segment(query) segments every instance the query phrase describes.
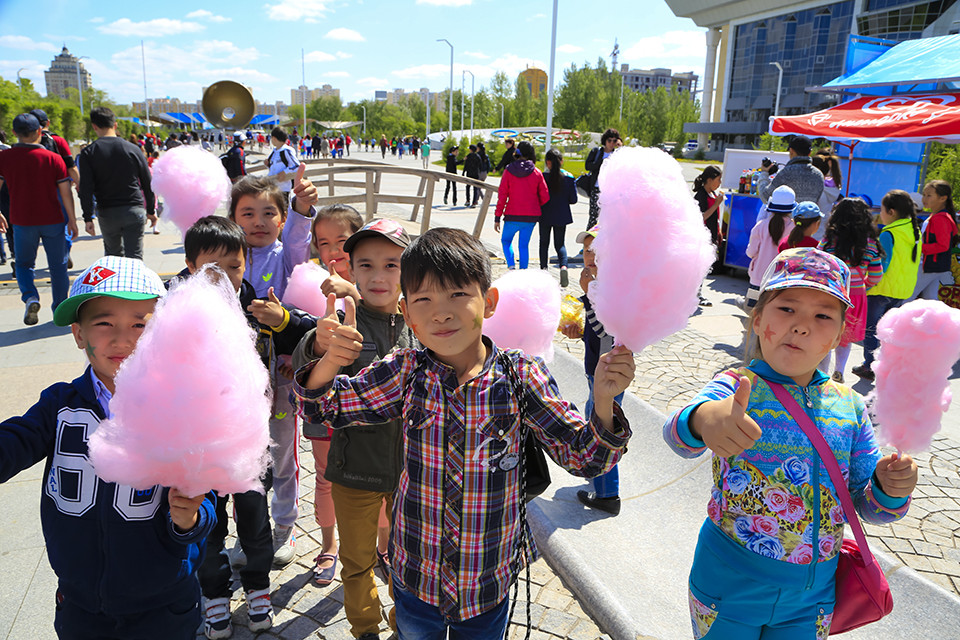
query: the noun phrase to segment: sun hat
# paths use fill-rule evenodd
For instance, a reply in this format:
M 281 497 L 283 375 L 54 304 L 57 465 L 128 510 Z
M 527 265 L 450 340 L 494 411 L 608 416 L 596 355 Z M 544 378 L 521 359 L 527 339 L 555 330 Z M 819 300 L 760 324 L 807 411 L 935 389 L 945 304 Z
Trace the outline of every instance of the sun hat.
M 370 237 L 382 237 L 402 248 L 406 248 L 410 243 L 410 237 L 404 228 L 399 222 L 388 219 L 378 219 L 367 223 L 359 230 L 348 238 L 343 245 L 343 251 L 351 253 L 356 244 L 362 239 Z
M 580 232 L 576 237 L 576 242 L 583 244 L 587 237 L 596 238 L 599 232 L 599 225 L 595 225 L 588 230 Z
M 783 215 L 788 214 L 793 215 L 797 205 L 794 190 L 788 186 L 784 185 L 775 189 L 771 195 L 767 203 L 767 209 L 769 212 Z
M 801 247 L 782 251 L 768 267 L 764 275 L 759 289 L 761 294 L 765 291 L 792 288 L 805 288 L 819 290 L 834 296 L 849 307 L 853 306 L 850 296 L 850 269 L 843 261 L 831 254 L 812 247 Z
M 824 215 L 820 208 L 815 202 L 805 201 L 797 204 L 796 208 L 793 213 L 793 218 L 806 219 L 810 219 L 823 218 Z
M 76 278 L 71 286 L 68 298 L 58 305 L 54 313 L 54 321 L 57 326 L 67 326 L 77 321 L 77 312 L 81 305 L 92 298 L 103 296 L 135 301 L 154 299 L 164 295 L 165 289 L 160 277 L 140 260 L 115 256 L 104 256 L 96 261 Z

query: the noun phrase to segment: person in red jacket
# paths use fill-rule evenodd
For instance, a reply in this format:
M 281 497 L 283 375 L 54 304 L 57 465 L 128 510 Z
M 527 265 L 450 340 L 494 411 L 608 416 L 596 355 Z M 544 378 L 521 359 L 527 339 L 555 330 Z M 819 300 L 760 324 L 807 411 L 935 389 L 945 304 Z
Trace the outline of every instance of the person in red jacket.
M 501 241 L 508 268 L 514 270 L 515 264 L 512 244 L 515 235 L 519 234 L 519 261 L 521 270 L 528 268 L 529 250 L 529 243 L 533 230 L 541 215 L 541 207 L 551 198 L 542 173 L 534 166 L 535 154 L 532 144 L 525 140 L 518 144 L 519 157 L 508 165 L 501 180 L 498 192 L 498 199 L 495 211 L 495 231 L 501 232 L 501 215 L 505 218 Z
M 955 210 L 952 198 L 952 187 L 948 182 L 941 180 L 934 180 L 927 183 L 922 192 L 922 207 L 932 214 L 922 227 L 922 268 L 912 297 L 933 300 L 939 299 L 939 287 L 944 284 L 953 284 L 954 280 L 950 266 L 953 247 L 957 245 L 958 233 Z

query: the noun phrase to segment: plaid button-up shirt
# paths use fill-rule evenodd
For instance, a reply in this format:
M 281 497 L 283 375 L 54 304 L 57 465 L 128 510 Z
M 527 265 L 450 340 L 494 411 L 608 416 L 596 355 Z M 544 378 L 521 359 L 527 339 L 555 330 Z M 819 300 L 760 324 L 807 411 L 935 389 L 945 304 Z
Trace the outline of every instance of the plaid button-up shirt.
M 522 453 L 517 401 L 497 348 L 485 337 L 490 353 L 480 374 L 461 386 L 453 369 L 432 357 L 428 350 L 400 349 L 351 378 L 341 375 L 328 387 L 310 390 L 302 387 L 314 362 L 297 371 L 295 390 L 306 418 L 336 428 L 402 419 L 404 428 L 404 466 L 395 498 L 393 515 L 392 564 L 404 587 L 454 620 L 466 620 L 490 610 L 507 597 L 512 575 L 511 561 L 519 531 L 520 476 L 518 462 Z M 615 430 L 609 433 L 596 422 L 586 422 L 571 404 L 561 399 L 558 387 L 541 360 L 514 350 L 506 354 L 526 394 L 526 422 L 553 460 L 577 476 L 592 477 L 608 471 L 619 460 L 631 432 L 620 408 L 615 406 Z

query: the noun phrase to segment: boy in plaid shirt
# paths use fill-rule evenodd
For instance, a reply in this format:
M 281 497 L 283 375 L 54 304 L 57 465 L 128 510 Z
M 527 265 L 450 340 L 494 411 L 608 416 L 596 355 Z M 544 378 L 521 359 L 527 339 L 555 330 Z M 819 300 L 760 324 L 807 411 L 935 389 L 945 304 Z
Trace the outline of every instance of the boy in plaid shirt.
M 560 395 L 556 384 L 541 360 L 516 350 L 502 351 L 482 335 L 483 321 L 495 313 L 499 294 L 491 285 L 491 267 L 483 244 L 465 232 L 453 229 L 432 229 L 409 245 L 401 260 L 402 313 L 425 349 L 400 349 L 352 377 L 335 375 L 341 366 L 349 366 L 361 352 L 363 339 L 356 329 L 353 301 L 348 299 L 344 323 L 334 331 L 326 355 L 297 371 L 295 389 L 307 419 L 336 428 L 403 419 L 405 463 L 395 495 L 390 553 L 398 629 L 401 640 L 444 638 L 449 630 L 466 638 L 503 638 L 508 624 L 508 590 L 515 577 L 514 552 L 521 525 L 519 406 L 510 377 L 517 377 L 525 395 L 525 424 L 554 460 L 575 475 L 590 477 L 608 471 L 619 459 L 630 435 L 629 425 L 614 398 L 628 387 L 635 369 L 632 353 L 621 346 L 601 357 L 596 372 L 593 414 L 588 423 Z

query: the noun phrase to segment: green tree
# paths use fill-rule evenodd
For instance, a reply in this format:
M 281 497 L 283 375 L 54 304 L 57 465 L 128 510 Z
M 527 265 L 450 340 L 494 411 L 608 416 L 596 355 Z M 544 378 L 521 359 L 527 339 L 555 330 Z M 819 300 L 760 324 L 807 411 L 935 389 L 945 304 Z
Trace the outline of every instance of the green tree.
M 340 98 L 336 96 L 322 96 L 307 105 L 307 118 L 310 119 L 328 121 L 337 121 L 341 119 L 343 108 Z

